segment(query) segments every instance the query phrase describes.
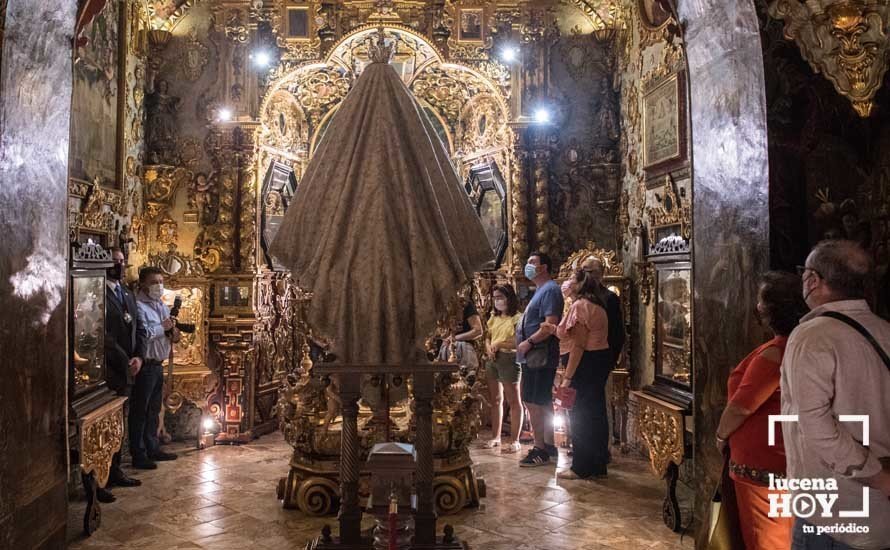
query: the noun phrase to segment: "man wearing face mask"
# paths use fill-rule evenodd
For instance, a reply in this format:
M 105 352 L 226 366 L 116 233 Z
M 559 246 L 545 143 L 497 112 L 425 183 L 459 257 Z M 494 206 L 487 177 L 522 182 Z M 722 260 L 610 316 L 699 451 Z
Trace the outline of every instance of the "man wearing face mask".
M 158 437 L 159 419 L 163 395 L 163 375 L 162 362 L 170 356 L 172 342 L 178 341 L 179 334 L 166 306 L 161 300 L 164 291 L 163 282 L 163 273 L 156 267 L 143 267 L 139 274 L 140 291 L 137 297 L 138 304 L 138 317 L 147 335 L 144 354 L 144 363 L 136 378 L 132 394 L 129 423 L 130 435 L 130 446 L 134 467 L 142 469 L 157 469 L 156 461 L 175 460 L 177 455 L 161 451 Z
M 799 271 L 802 277 L 803 297 L 810 309 L 789 337 L 781 368 L 781 410 L 783 415 L 798 415 L 798 421 L 782 423 L 788 479 L 805 480 L 809 479 L 836 480 L 836 500 L 829 514 L 816 513 L 805 519 L 796 517 L 792 537 L 792 549 L 836 548 L 886 549 L 890 536 L 890 469 L 886 464 L 890 455 L 890 357 L 890 324 L 872 313 L 865 299 L 871 264 L 870 256 L 853 241 L 829 240 L 816 245 Z M 849 522 L 868 528 L 867 532 L 856 530 L 819 532 L 815 527 L 830 529 L 837 524 Z M 866 518 L 839 519 L 838 512 L 868 510 Z M 869 422 L 841 422 L 842 415 L 864 416 Z M 795 498 L 802 495 L 815 498 L 812 492 L 791 488 Z
M 553 433 L 553 405 L 552 401 L 553 385 L 559 360 L 559 345 L 553 330 L 545 327 L 554 327 L 559 324 L 563 314 L 564 302 L 560 287 L 551 277 L 552 261 L 548 255 L 540 252 L 533 252 L 528 259 L 524 272 L 525 276 L 535 284 L 536 290 L 517 328 L 517 361 L 521 366 L 521 397 L 527 408 L 534 433 L 534 446 L 520 463 L 521 467 L 545 466 L 550 463 L 550 458 L 558 458 L 558 451 L 554 444 Z
M 136 299 L 122 282 L 124 274 L 125 258 L 121 248 L 111 248 L 113 267 L 107 270 L 106 289 L 106 313 L 104 346 L 106 359 L 106 385 L 120 396 L 129 396 L 136 377 L 141 369 L 143 361 L 141 355 L 144 351 L 146 335 L 138 319 Z M 139 486 L 141 482 L 126 475 L 120 467 L 121 450 L 113 455 L 109 481 L 109 486 L 114 485 L 125 487 Z M 127 415 L 128 403 L 123 410 Z M 105 496 L 107 501 L 110 494 Z

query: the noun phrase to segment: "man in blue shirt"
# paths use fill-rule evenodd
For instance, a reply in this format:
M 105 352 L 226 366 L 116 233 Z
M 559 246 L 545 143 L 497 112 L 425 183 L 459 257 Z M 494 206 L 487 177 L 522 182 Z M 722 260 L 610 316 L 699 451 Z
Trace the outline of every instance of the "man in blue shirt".
M 539 252 L 533 252 L 528 259 L 524 272 L 525 276 L 535 284 L 536 290 L 524 314 L 517 331 L 517 360 L 522 368 L 521 397 L 527 408 L 534 435 L 534 446 L 520 462 L 521 467 L 543 466 L 550 463 L 550 458 L 558 458 L 558 451 L 554 444 L 552 391 L 559 358 L 559 345 L 556 335 L 540 327 L 544 321 L 556 326 L 560 321 L 564 307 L 564 300 L 559 286 L 552 278 L 553 265 L 549 255 Z

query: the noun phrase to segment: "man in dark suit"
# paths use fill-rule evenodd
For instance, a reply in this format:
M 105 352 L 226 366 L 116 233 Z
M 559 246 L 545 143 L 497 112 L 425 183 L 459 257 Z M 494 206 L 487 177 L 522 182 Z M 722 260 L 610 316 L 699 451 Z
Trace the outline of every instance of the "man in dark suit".
M 135 297 L 122 283 L 126 258 L 120 248 L 111 248 L 114 266 L 107 271 L 105 352 L 106 358 L 106 385 L 120 396 L 129 396 L 136 375 L 142 366 L 146 335 L 138 320 Z M 141 485 L 141 481 L 127 476 L 120 467 L 121 451 L 114 455 L 108 484 L 129 487 Z M 128 407 L 124 407 L 126 415 Z

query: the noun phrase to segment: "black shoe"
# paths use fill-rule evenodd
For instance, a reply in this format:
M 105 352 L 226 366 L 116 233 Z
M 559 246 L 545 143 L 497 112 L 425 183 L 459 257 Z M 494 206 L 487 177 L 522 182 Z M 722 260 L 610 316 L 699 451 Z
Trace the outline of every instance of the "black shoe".
M 108 490 L 104 488 L 96 488 L 96 496 L 97 500 L 101 503 L 112 503 L 116 501 L 116 497 Z
M 121 487 L 132 487 L 141 486 L 142 482 L 140 480 L 127 476 L 123 471 L 119 471 L 111 474 L 109 481 L 109 485 L 113 485 Z
M 148 458 L 143 457 L 139 458 L 134 458 L 132 462 L 132 466 L 137 469 L 152 470 L 157 469 L 157 464 L 152 460 Z
M 545 449 L 551 459 L 552 458 L 558 459 L 559 455 L 559 453 L 558 449 L 555 445 L 545 444 Z
M 169 453 L 159 450 L 158 452 L 152 453 L 148 455 L 149 459 L 156 461 L 171 461 L 177 459 L 177 455 L 173 453 Z
M 519 462 L 520 467 L 535 467 L 548 465 L 550 462 L 550 457 L 548 452 L 534 446 L 529 452 L 526 457 Z

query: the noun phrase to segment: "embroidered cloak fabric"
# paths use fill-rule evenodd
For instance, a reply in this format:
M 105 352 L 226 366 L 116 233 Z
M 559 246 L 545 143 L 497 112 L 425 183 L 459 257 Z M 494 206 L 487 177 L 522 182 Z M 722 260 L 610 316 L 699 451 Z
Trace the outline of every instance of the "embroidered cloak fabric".
M 350 363 L 396 363 L 416 360 L 425 338 L 431 334 L 446 307 L 466 280 L 494 257 L 483 228 L 431 123 L 393 68 L 384 62 L 368 64 L 337 111 L 307 168 L 270 250 L 280 264 L 290 269 L 298 285 L 313 292 L 308 318 L 312 330 L 330 343 L 339 361 Z

